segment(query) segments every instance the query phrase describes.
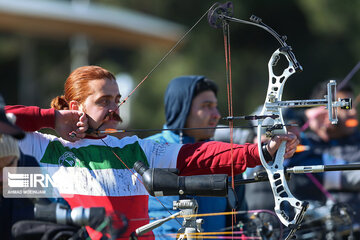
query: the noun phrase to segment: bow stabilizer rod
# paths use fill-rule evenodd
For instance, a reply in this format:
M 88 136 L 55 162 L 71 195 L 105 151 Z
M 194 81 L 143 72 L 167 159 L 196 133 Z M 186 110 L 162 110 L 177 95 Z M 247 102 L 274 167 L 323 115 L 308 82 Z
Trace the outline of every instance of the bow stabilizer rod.
M 240 116 L 232 116 L 224 117 L 223 120 L 229 120 L 227 121 L 234 120 L 257 120 L 261 119 L 270 118 L 274 119 L 279 117 L 279 115 L 271 114 L 273 115 L 256 115 Z
M 315 173 L 319 173 L 331 171 L 349 171 L 360 170 L 360 164 L 344 164 L 342 165 L 318 165 L 300 166 L 296 166 L 288 168 L 285 168 L 286 177 L 287 181 L 291 179 L 290 174 L 296 174 Z M 235 180 L 235 186 L 252 183 L 259 182 L 265 182 L 269 181 L 269 179 L 266 171 L 258 171 L 260 172 L 255 172 L 252 178 L 242 179 Z
M 318 173 L 330 171 L 343 171 L 360 170 L 360 164 L 346 164 L 342 165 L 320 165 L 300 166 L 295 166 L 290 168 L 286 168 L 285 172 L 286 171 L 288 173 L 298 174 L 307 173 Z

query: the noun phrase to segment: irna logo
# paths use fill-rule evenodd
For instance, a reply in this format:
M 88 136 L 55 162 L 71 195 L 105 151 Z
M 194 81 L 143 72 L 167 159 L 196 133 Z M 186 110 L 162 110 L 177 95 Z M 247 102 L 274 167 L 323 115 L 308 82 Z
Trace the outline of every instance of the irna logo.
M 52 178 L 51 178 L 49 174 L 39 174 L 41 173 L 33 174 L 16 174 L 18 173 L 13 174 L 9 172 L 8 175 L 8 185 L 9 187 L 20 188 L 30 188 L 49 187 L 50 184 L 52 187 L 56 187 L 56 185 Z

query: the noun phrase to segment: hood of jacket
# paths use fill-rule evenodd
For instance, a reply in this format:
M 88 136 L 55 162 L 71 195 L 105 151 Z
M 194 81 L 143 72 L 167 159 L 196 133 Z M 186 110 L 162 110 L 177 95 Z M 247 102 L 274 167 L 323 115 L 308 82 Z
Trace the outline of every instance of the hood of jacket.
M 204 76 L 191 75 L 193 76 L 183 76 L 175 78 L 170 82 L 166 90 L 164 102 L 165 102 L 165 108 L 166 124 L 168 129 L 177 128 L 184 128 L 186 120 L 191 108 L 192 101 L 194 97 L 194 93 L 197 82 L 205 78 Z M 175 133 L 179 133 L 179 131 L 174 131 Z

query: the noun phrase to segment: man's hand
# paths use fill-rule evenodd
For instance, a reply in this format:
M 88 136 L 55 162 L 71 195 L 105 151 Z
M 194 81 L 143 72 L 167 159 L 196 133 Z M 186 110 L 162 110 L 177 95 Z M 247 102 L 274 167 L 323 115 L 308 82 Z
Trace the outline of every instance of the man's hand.
M 295 134 L 289 132 L 288 134 L 280 135 L 275 135 L 270 141 L 267 145 L 267 149 L 271 156 L 274 157 L 277 150 L 279 148 L 282 141 L 287 141 L 286 146 L 286 148 L 284 158 L 288 158 L 292 157 L 296 150 L 296 146 L 300 143 L 299 139 L 297 138 Z
M 85 132 L 88 128 L 88 120 L 85 113 L 81 112 L 82 111 L 70 110 L 56 110 L 55 113 L 55 129 L 60 136 L 62 138 L 69 141 L 74 142 L 81 139 L 85 137 Z

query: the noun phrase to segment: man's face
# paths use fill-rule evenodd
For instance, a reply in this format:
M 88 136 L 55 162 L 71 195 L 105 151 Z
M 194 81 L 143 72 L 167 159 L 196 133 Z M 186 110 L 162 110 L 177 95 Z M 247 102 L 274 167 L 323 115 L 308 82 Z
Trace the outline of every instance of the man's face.
M 216 127 L 220 118 L 221 117 L 217 108 L 217 99 L 213 91 L 209 90 L 201 93 L 196 96 L 192 101 L 191 109 L 186 121 L 185 128 L 199 128 Z M 213 137 L 215 129 L 203 129 L 199 130 L 184 130 L 185 134 L 192 137 L 197 141 L 205 140 Z
M 81 105 L 79 110 L 83 111 L 87 114 L 90 127 L 96 129 L 102 124 L 101 128 L 98 130 L 102 130 L 110 128 L 116 128 L 121 120 L 119 116 L 119 110 L 118 106 L 121 96 L 116 82 L 104 79 L 100 79 L 98 80 L 94 80 L 89 82 L 89 87 L 91 88 L 92 92 Z M 110 111 L 113 114 L 109 114 Z

